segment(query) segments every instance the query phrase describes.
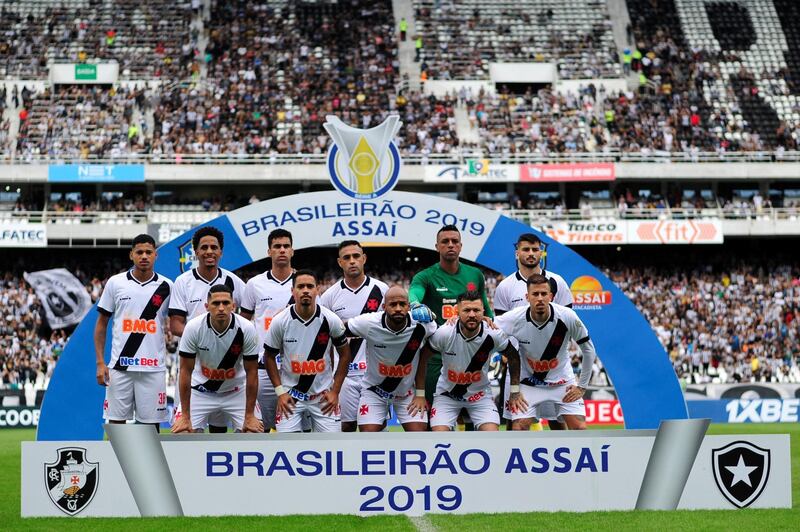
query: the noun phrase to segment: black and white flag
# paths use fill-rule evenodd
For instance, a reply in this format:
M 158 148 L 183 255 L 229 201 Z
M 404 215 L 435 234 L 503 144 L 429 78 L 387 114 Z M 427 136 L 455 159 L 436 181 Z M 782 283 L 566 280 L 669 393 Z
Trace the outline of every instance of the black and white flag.
M 67 270 L 63 268 L 58 268 L 28 273 L 24 273 L 24 280 L 33 287 L 43 306 L 49 326 L 53 329 L 59 329 L 79 323 L 90 309 L 92 305 L 91 297 L 79 279 Z

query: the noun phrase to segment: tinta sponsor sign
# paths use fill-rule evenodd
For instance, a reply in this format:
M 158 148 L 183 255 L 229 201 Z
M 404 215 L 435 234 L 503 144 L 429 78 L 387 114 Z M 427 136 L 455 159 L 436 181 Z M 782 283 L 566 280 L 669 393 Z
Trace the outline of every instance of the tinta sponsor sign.
M 113 182 L 145 182 L 144 165 L 112 165 L 90 164 L 65 164 L 63 165 L 49 165 L 48 170 L 48 182 L 83 182 L 90 183 Z
M 75 79 L 85 81 L 93 81 L 97 80 L 97 66 L 93 64 L 75 64 Z

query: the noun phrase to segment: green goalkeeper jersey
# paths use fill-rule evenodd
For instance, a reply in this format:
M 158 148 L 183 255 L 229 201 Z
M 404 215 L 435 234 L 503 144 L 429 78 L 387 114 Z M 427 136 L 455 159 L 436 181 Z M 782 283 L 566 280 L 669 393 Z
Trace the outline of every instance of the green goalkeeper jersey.
M 469 290 L 476 290 L 481 294 L 486 316 L 493 317 L 493 313 L 488 301 L 483 273 L 477 268 L 459 262 L 459 269 L 456 274 L 451 274 L 445 271 L 437 263 L 419 272 L 412 279 L 409 292 L 409 298 L 412 303 L 417 302 L 428 306 L 436 315 L 437 324 L 441 325 L 450 318 L 457 315 L 456 304 L 458 296 Z

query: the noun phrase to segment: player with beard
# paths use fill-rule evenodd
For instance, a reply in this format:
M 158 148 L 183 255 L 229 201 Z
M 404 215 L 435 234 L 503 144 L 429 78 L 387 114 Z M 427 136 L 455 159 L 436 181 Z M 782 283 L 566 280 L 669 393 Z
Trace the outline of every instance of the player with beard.
M 360 243 L 354 240 L 346 240 L 339 244 L 337 262 L 343 272 L 343 278 L 329 287 L 320 298 L 320 304 L 336 313 L 344 322 L 356 316 L 380 310 L 388 285 L 365 274 L 366 255 Z M 357 428 L 357 414 L 362 388 L 361 383 L 367 367 L 366 345 L 362 338 L 350 338 L 350 346 L 353 359 L 348 368 L 348 375 L 344 382 L 340 396 L 342 432 L 354 432 Z
M 436 329 L 435 322 L 421 323 L 412 320 L 409 314 L 410 307 L 407 292 L 399 286 L 392 286 L 386 293 L 383 312 L 365 314 L 349 319 L 347 325 L 348 334 L 363 338 L 366 344 L 367 371 L 362 382 L 362 389 L 358 412 L 358 423 L 360 432 L 377 432 L 383 429 L 390 405 L 394 407 L 398 420 L 406 431 L 427 431 L 427 412 L 423 409 L 411 413 L 410 407 L 414 394 L 414 378 L 419 362 L 419 353 L 425 342 Z M 424 403 L 424 389 L 418 391 Z

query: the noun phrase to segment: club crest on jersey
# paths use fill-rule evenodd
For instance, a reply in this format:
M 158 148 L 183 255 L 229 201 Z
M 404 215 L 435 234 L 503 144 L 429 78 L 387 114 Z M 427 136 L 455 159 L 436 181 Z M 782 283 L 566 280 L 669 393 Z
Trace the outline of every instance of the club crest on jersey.
M 193 247 L 192 241 L 191 239 L 178 246 L 179 268 L 182 273 L 190 270 L 198 265 L 196 256 Z
M 161 306 L 162 302 L 163 302 L 163 298 L 162 296 L 158 294 L 154 294 L 151 298 L 151 302 L 156 306 Z
M 75 447 L 57 449 L 58 454 L 54 462 L 46 463 L 44 468 L 46 489 L 51 500 L 61 511 L 71 516 L 75 515 L 85 508 L 92 500 L 97 490 L 99 473 L 99 463 L 89 462 L 86 458 L 86 449 Z
M 376 298 L 372 298 L 367 301 L 366 306 L 368 310 L 373 311 L 377 311 L 377 310 L 379 306 L 379 302 Z
M 241 354 L 242 349 L 242 345 L 238 344 L 231 344 L 230 349 L 231 353 L 237 356 Z
M 317 335 L 316 342 L 319 344 L 327 344 L 329 340 L 329 334 L 322 332 L 324 333 L 320 333 Z
M 470 282 L 466 284 L 467 291 L 472 291 L 477 290 L 475 283 L 471 282 Z
M 380 125 L 366 130 L 355 128 L 346 124 L 337 117 L 328 115 L 324 127 L 333 140 L 328 152 L 327 166 L 331 180 L 335 188 L 350 198 L 366 200 L 376 198 L 385 195 L 395 187 L 399 177 L 401 162 L 399 151 L 393 140 L 402 125 L 397 115 L 391 115 Z
M 418 349 L 420 345 L 420 341 L 415 339 L 411 339 L 408 343 L 407 346 L 409 350 L 415 351 Z

